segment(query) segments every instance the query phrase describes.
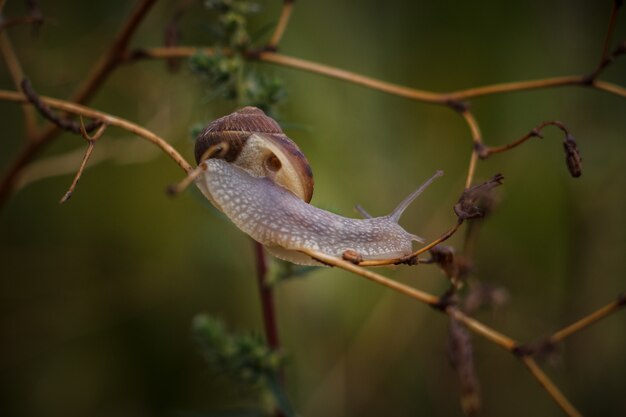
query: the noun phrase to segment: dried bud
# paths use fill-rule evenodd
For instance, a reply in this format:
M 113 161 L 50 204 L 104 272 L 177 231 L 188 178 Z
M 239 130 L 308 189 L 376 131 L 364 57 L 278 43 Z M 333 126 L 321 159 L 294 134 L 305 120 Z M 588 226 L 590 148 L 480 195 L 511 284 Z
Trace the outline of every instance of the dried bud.
M 573 137 L 568 133 L 565 137 L 563 144 L 566 157 L 566 163 L 571 176 L 576 178 L 581 176 L 582 172 L 582 159 L 579 152 L 577 145 Z
M 430 262 L 438 264 L 442 269 L 448 278 L 455 284 L 463 282 L 471 269 L 471 262 L 465 257 L 456 255 L 453 247 L 447 246 L 438 246 L 440 245 L 434 247 L 430 250 L 431 258 Z
M 484 217 L 489 213 L 494 204 L 495 200 L 491 192 L 494 187 L 501 185 L 504 177 L 500 174 L 496 174 L 493 178 L 483 183 L 470 188 L 464 191 L 454 208 L 455 213 L 460 219 L 465 220 Z
M 459 378 L 461 404 L 463 412 L 466 416 L 474 416 L 478 414 L 481 408 L 480 385 L 475 372 L 473 353 L 473 348 L 470 335 L 466 328 L 462 324 L 456 320 L 451 318 L 449 328 L 449 356 L 452 367 L 456 370 Z

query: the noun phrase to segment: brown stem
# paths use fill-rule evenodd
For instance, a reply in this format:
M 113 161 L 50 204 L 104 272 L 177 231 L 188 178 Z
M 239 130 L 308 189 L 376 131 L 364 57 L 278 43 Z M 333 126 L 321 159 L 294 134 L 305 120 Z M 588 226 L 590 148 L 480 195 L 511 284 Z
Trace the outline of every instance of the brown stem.
M 582 86 L 594 88 L 621 96 L 626 97 L 626 88 L 608 82 L 596 81 L 590 84 L 585 76 L 565 76 L 524 81 L 495 84 L 460 90 L 448 93 L 439 93 L 411 88 L 389 83 L 372 78 L 305 60 L 271 52 L 250 53 L 250 58 L 266 62 L 307 71 L 361 85 L 380 91 L 418 101 L 449 106 L 453 103 L 474 98 L 497 94 L 565 86 Z M 143 48 L 124 55 L 124 60 L 151 59 L 160 59 L 190 57 L 197 53 L 214 54 L 213 48 L 185 46 L 167 48 Z
M 532 357 L 524 356 L 520 359 L 535 378 L 565 413 L 570 417 L 583 417 L 563 394 L 538 365 Z
M 374 260 L 358 260 L 354 263 L 360 266 L 378 266 L 402 264 L 415 264 L 418 256 L 428 251 L 439 244 L 445 241 L 455 234 L 464 221 L 460 220 L 454 226 L 439 237 L 411 254 L 400 258 L 394 258 Z
M 599 71 L 603 67 L 609 52 L 611 42 L 616 24 L 616 20 L 621 3 L 622 0 L 613 0 L 608 25 L 603 44 L 602 52 L 600 58 L 598 66 Z
M 569 132 L 567 128 L 561 122 L 557 121 L 545 121 L 529 132 L 525 135 L 518 139 L 508 144 L 502 145 L 501 146 L 485 147 L 483 149 L 483 153 L 481 154 L 481 158 L 485 158 L 492 154 L 505 152 L 518 146 L 525 142 L 529 139 L 534 137 L 538 137 L 542 138 L 541 132 L 545 127 L 550 126 L 556 126 L 561 130 L 567 135 Z
M 562 341 L 573 334 L 578 332 L 604 318 L 626 306 L 626 294 L 622 294 L 618 299 L 604 306 L 579 320 L 552 334 L 548 339 L 549 342 L 554 344 Z
M 457 308 L 449 305 L 441 308 L 440 299 L 433 295 L 395 281 L 347 261 L 312 250 L 301 251 L 314 259 L 328 265 L 335 266 L 363 277 L 422 302 L 451 317 L 464 324 L 467 328 L 513 354 L 517 354 L 518 343 L 513 339 L 495 330 L 467 315 Z M 570 417 L 580 417 L 581 415 L 572 405 L 543 371 L 538 366 L 532 358 L 526 355 L 521 355 L 520 358 L 539 382 L 563 411 Z
M 597 89 L 603 91 L 626 98 L 626 89 L 620 86 L 607 82 L 599 80 L 594 80 L 592 86 Z
M 20 84 L 25 77 L 21 65 L 8 37 L 5 33 L 0 33 L 0 51 L 4 59 L 16 89 L 20 89 Z M 24 115 L 25 130 L 26 136 L 28 140 L 33 140 L 36 134 L 37 128 L 36 117 L 35 112 L 32 106 L 25 104 L 22 107 Z
M 483 155 L 484 150 L 484 146 L 480 129 L 478 123 L 473 114 L 470 110 L 466 108 L 462 111 L 460 113 L 470 128 L 473 144 L 473 149 L 470 157 L 470 161 L 466 178 L 465 189 L 469 189 L 472 183 L 475 174 L 478 157 Z
M 81 115 L 81 125 L 80 123 L 81 133 L 82 137 L 88 142 L 88 146 L 81 163 L 79 169 L 76 174 L 68 190 L 60 200 L 60 204 L 67 202 L 72 195 L 81 176 L 92 153 L 95 146 L 96 141 L 98 141 L 103 134 L 107 126 L 107 124 L 101 123 L 99 128 L 96 132 L 93 137 L 89 136 L 86 129 Z
M 526 91 L 540 89 L 574 85 L 583 85 L 584 77 L 580 76 L 562 76 L 557 77 L 534 80 L 511 82 L 495 84 L 470 88 L 449 93 L 448 97 L 455 100 L 464 100 L 491 95 L 521 91 Z
M 273 350 L 280 350 L 280 344 L 276 319 L 273 292 L 273 288 L 267 283 L 267 261 L 265 251 L 262 245 L 255 241 L 253 242 L 255 254 L 257 281 L 259 290 L 264 328 L 268 346 Z
M 409 99 L 431 103 L 442 104 L 446 104 L 446 98 L 441 94 L 415 89 L 394 84 L 357 74 L 352 72 L 321 64 L 297 58 L 272 52 L 262 52 L 258 54 L 258 59 L 262 61 L 295 68 L 346 81 L 373 89 Z
M 71 101 L 83 103 L 90 99 L 116 66 L 120 63 L 131 38 L 140 23 L 156 0 L 142 0 L 135 8 L 116 36 L 115 40 L 107 52 L 103 55 L 92 69 L 87 78 L 72 97 Z M 43 130 L 31 141 L 25 144 L 0 182 L 0 207 L 2 207 L 8 198 L 22 169 L 39 154 L 60 131 L 56 125 L 50 125 Z
M 288 24 L 293 10 L 293 6 L 294 0 L 284 0 L 280 15 L 279 20 L 272 36 L 267 46 L 267 50 L 276 50 L 284 34 L 286 28 Z
M 39 99 L 49 107 L 69 113 L 102 121 L 102 123 L 120 128 L 128 131 L 149 141 L 158 147 L 169 156 L 187 173 L 192 170 L 191 165 L 168 143 L 156 134 L 141 126 L 121 118 L 80 105 L 66 101 L 48 97 L 40 96 Z M 28 101 L 27 97 L 22 93 L 4 90 L 0 90 L 0 100 L 11 101 L 20 103 L 24 103 Z M 29 144 L 31 146 L 39 144 L 34 142 Z M 27 145 L 24 150 L 31 149 Z M 24 166 L 16 162 L 18 167 Z
M 268 346 L 274 351 L 279 351 L 281 348 L 276 317 L 273 288 L 267 281 L 267 257 L 263 245 L 256 241 L 253 241 L 255 256 L 256 271 L 262 314 L 264 329 Z M 284 417 L 284 412 L 277 406 L 274 411 L 274 417 Z M 284 374 L 280 371 L 277 376 L 279 383 L 284 384 Z
M 79 87 L 70 100 L 82 104 L 88 102 L 106 79 L 119 63 L 135 31 L 150 9 L 154 5 L 157 0 L 141 0 L 137 4 L 124 24 L 117 34 L 108 50 L 104 53 L 92 68 L 84 82 Z

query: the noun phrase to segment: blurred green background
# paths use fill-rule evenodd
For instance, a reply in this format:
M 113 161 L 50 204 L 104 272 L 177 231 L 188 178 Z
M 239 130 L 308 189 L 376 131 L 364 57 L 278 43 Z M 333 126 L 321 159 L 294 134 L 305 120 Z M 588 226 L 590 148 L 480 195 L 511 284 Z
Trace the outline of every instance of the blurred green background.
M 4 416 L 170 416 L 178 413 L 222 409 L 253 402 L 225 377 L 214 376 L 206 366 L 190 333 L 191 318 L 203 311 L 217 316 L 237 330 L 262 331 L 251 241 L 236 228 L 216 215 L 194 191 L 172 200 L 163 193 L 166 185 L 179 181 L 183 174 L 170 159 L 123 131 L 110 128 L 94 153 L 107 159 L 85 173 L 72 200 L 62 207 L 56 203 L 68 187 L 80 159 L 61 163 L 69 173 L 35 182 L 16 192 L 0 213 L 0 414 Z M 623 170 L 626 145 L 626 99 L 589 89 L 569 87 L 480 98 L 471 103 L 488 144 L 503 144 L 522 135 L 544 120 L 562 120 L 577 138 L 584 161 L 583 177 L 572 180 L 564 166 L 560 132 L 548 128 L 544 138 L 478 164 L 479 181 L 501 171 L 506 177 L 498 209 L 484 225 L 478 245 L 475 277 L 507 288 L 511 298 L 505 308 L 478 317 L 520 341 L 534 341 L 615 298 L 624 288 L 626 265 L 626 177 Z M 447 91 L 493 83 L 590 72 L 599 58 L 611 1 L 395 1 L 298 1 L 280 49 L 284 53 L 404 85 L 436 91 Z M 300 416 L 460 416 L 457 379 L 446 358 L 447 319 L 421 304 L 340 270 L 320 269 L 307 277 L 282 283 L 276 290 L 280 334 L 287 353 L 287 389 Z M 446 172 L 404 215 L 403 227 L 430 240 L 454 223 L 452 208 L 463 187 L 471 146 L 468 127 L 449 109 L 410 101 L 301 71 L 257 63 L 259 70 L 282 77 L 289 96 L 279 110 L 282 123 L 310 160 L 317 181 L 313 204 L 353 216 L 356 202 L 375 215 L 385 214 L 437 168 Z M 41 2 L 45 16 L 51 20 L 35 38 L 27 26 L 7 30 L 27 73 L 39 93 L 67 98 L 106 47 L 135 2 L 117 0 L 105 2 Z M 188 129 L 234 110 L 234 105 L 209 99 L 202 83 L 186 69 L 172 75 L 161 61 L 144 61 L 119 67 L 90 105 L 141 124 L 172 142 L 191 161 L 193 152 Z M 594 416 L 625 416 L 626 318 L 622 312 L 566 340 L 557 362 L 547 365 L 548 372 L 581 412 Z M 477 368 L 483 391 L 484 415 L 563 415 L 519 362 L 487 341 L 474 336 Z M 24 140 L 21 109 L 13 103 L 0 102 L 0 166 L 7 167 Z M 141 25 L 132 46 L 158 46 L 177 2 L 160 0 Z M 380 271 L 400 281 L 434 293 L 444 292 L 448 283 L 436 268 L 424 266 Z M 182 17 L 183 45 L 212 45 L 204 9 L 199 1 Z M 62 155 L 84 146 L 80 137 L 64 134 L 40 158 Z M 252 33 L 277 20 L 281 2 L 271 1 L 252 20 Z M 608 69 L 601 78 L 626 85 L 625 58 Z M 10 0 L 4 9 L 7 17 L 24 14 L 23 3 Z M 625 14 L 619 16 L 615 40 L 626 39 Z M 0 87 L 14 89 L 4 65 L 0 66 Z

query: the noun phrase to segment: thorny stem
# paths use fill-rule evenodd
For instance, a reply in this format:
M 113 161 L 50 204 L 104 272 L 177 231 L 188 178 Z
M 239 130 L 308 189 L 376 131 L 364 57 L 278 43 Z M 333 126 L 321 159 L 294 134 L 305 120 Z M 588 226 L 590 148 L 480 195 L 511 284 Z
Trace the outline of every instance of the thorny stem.
M 103 121 L 102 123 L 124 129 L 151 142 L 172 158 L 181 169 L 188 173 L 192 170 L 191 165 L 180 155 L 176 149 L 156 134 L 141 126 L 121 118 L 80 105 L 66 101 L 48 97 L 40 96 L 39 98 L 42 102 L 51 107 L 71 114 L 80 115 L 97 120 Z M 10 101 L 24 103 L 28 101 L 25 95 L 21 93 L 12 91 L 0 90 L 0 100 Z
M 328 265 L 335 266 L 363 277 L 420 301 L 453 318 L 464 324 L 468 329 L 485 338 L 509 352 L 516 355 L 517 342 L 505 335 L 470 317 L 454 306 L 449 305 L 442 308 L 439 298 L 433 295 L 395 281 L 376 273 L 358 266 L 350 262 L 312 250 L 301 251 L 314 259 Z M 531 373 L 545 389 L 561 409 L 570 417 L 582 417 L 579 413 L 531 357 L 522 354 L 520 358 L 529 369 Z
M 618 299 L 604 306 L 579 320 L 552 334 L 548 339 L 550 343 L 555 344 L 560 342 L 572 335 L 604 318 L 626 306 L 626 294 L 621 294 Z
M 266 48 L 269 50 L 276 50 L 282 38 L 290 19 L 293 10 L 293 6 L 294 0 L 283 0 L 283 5 L 281 11 L 280 17 L 273 34 Z

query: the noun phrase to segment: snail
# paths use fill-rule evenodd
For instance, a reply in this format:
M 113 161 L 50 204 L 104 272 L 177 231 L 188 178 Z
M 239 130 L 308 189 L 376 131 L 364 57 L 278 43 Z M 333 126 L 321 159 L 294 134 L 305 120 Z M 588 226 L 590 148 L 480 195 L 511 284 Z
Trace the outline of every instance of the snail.
M 409 205 L 441 172 L 437 174 L 406 198 L 387 216 L 358 219 L 344 217 L 321 209 L 309 204 L 312 197 L 314 184 L 312 172 L 307 160 L 296 144 L 283 133 L 278 123 L 254 107 L 247 107 L 211 122 L 198 136 L 195 143 L 195 158 L 202 170 L 195 183 L 215 207 L 226 215 L 237 227 L 267 248 L 268 252 L 278 258 L 302 265 L 320 265 L 300 250 L 310 249 L 341 258 L 347 251 L 362 260 L 375 260 L 401 257 L 411 254 L 413 241 L 423 242 L 421 238 L 404 230 L 398 223 L 401 215 Z M 207 160 L 202 159 L 208 150 L 215 150 Z

